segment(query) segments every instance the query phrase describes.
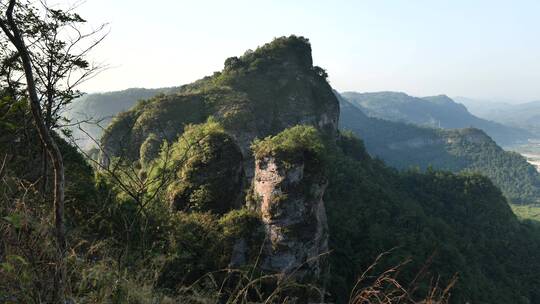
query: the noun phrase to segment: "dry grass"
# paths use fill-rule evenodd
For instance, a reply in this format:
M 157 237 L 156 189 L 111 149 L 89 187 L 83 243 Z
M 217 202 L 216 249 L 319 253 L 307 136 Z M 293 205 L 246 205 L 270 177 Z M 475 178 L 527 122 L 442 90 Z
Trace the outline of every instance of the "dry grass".
M 411 282 L 405 285 L 399 282 L 397 278 L 402 269 L 411 261 L 406 260 L 390 268 L 375 276 L 371 274 L 384 256 L 390 253 L 386 252 L 377 257 L 373 264 L 364 271 L 357 281 L 350 295 L 349 304 L 396 304 L 400 303 L 407 304 L 447 304 L 451 295 L 451 291 L 457 281 L 456 275 L 446 284 L 442 286 L 439 279 L 431 279 L 427 293 L 419 299 L 414 295 L 419 291 L 418 283 L 420 279 L 426 276 L 431 260 L 429 259 Z
M 248 304 L 255 303 L 274 304 L 305 303 L 322 302 L 325 296 L 325 290 L 314 284 L 298 282 L 297 275 L 301 268 L 314 260 L 321 260 L 330 253 L 326 252 L 307 260 L 289 273 L 284 273 L 266 274 L 257 269 L 257 263 L 248 269 L 227 269 L 206 274 L 192 285 L 180 288 L 180 296 L 178 300 L 182 303 L 204 304 L 209 303 L 234 304 Z

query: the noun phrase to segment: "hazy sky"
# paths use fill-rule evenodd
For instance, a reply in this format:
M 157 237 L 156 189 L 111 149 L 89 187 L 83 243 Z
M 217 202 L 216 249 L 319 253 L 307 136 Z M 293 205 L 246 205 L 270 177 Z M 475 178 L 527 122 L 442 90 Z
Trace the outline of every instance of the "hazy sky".
M 196 0 L 191 1 L 163 0 L 89 0 L 78 10 L 91 23 L 110 22 L 110 36 L 94 53 L 94 57 L 111 65 L 110 69 L 84 85 L 83 89 L 91 92 L 116 90 L 131 87 L 159 87 L 185 84 L 222 69 L 225 58 L 243 54 L 246 49 L 254 49 L 275 37 L 293 34 L 305 36 L 311 40 L 315 64 L 327 69 L 332 86 L 339 90 L 374 91 L 389 90 L 402 91 L 415 95 L 441 94 L 526 101 L 540 99 L 540 1 L 536 0 L 452 0 L 440 1 L 436 0 L 310 1 L 287 0 L 275 1 Z

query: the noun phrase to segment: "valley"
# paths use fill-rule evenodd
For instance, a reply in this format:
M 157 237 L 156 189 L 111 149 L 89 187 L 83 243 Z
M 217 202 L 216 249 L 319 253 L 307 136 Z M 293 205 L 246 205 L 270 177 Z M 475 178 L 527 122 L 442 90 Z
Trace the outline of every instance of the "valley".
M 540 170 L 540 142 L 533 140 L 532 139 L 529 143 L 515 146 L 506 147 L 506 149 L 510 151 L 514 151 L 521 154 L 522 156 L 526 158 L 528 162 L 534 166 L 538 170 Z

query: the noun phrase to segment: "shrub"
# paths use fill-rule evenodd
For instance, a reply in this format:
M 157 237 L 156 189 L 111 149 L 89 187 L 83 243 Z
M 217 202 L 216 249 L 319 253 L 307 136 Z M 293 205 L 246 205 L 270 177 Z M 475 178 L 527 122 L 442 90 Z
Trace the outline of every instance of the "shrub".
M 287 163 L 296 163 L 304 159 L 307 155 L 311 158 L 318 159 L 322 158 L 324 150 L 324 144 L 317 130 L 313 126 L 300 125 L 287 129 L 275 136 L 270 136 L 262 140 L 255 140 L 252 145 L 252 149 L 256 159 L 261 159 L 267 157 L 276 157 L 281 161 Z
M 164 147 L 158 160 L 158 165 L 160 169 L 151 174 L 151 178 L 155 178 L 164 171 L 170 171 L 174 176 L 174 180 L 167 187 L 166 196 L 174 210 L 210 211 L 221 214 L 226 212 L 232 208 L 240 193 L 243 173 L 242 168 L 242 155 L 240 149 L 233 138 L 225 132 L 222 126 L 213 119 L 209 119 L 206 123 L 198 125 L 188 125 L 183 135 L 172 145 Z

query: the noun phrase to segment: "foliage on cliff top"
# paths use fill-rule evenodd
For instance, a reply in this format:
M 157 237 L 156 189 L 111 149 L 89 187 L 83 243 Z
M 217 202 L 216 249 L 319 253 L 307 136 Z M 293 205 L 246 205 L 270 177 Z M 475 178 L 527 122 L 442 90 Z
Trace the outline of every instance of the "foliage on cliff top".
M 269 136 L 262 140 L 255 140 L 252 145 L 252 149 L 256 159 L 261 159 L 267 157 L 274 157 L 281 161 L 293 163 L 303 160 L 308 155 L 312 158 L 319 159 L 323 156 L 324 148 L 324 144 L 318 131 L 312 126 L 300 125 L 285 130 L 274 136 Z
M 283 36 L 275 39 L 271 42 L 259 47 L 254 51 L 249 50 L 239 57 L 231 57 L 226 59 L 223 74 L 233 73 L 238 76 L 255 72 L 260 72 L 276 66 L 289 65 L 294 65 L 301 70 L 310 70 L 314 68 L 311 56 L 311 47 L 308 39 L 300 36 L 292 35 L 288 37 Z

